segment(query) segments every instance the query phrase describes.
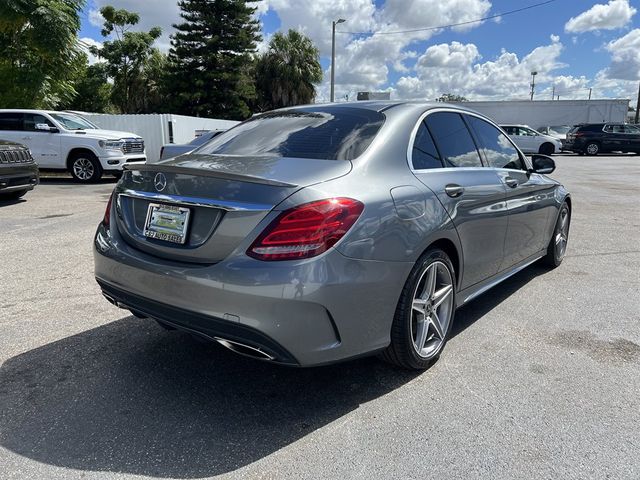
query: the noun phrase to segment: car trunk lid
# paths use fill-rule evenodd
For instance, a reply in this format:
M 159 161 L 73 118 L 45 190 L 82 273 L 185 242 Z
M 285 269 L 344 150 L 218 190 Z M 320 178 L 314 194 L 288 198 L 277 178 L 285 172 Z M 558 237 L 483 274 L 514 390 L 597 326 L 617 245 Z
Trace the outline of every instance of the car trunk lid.
M 351 171 L 351 161 L 340 161 L 275 157 L 219 156 L 191 154 L 175 158 L 165 162 L 129 167 L 117 187 L 116 220 L 119 231 L 127 243 L 152 255 L 175 261 L 212 264 L 224 259 L 247 237 L 274 207 L 300 188 L 342 176 Z M 157 214 L 157 206 L 150 210 L 150 205 L 177 207 L 188 210 L 188 218 L 180 217 L 186 226 L 184 243 L 176 243 L 144 235 L 153 211 Z

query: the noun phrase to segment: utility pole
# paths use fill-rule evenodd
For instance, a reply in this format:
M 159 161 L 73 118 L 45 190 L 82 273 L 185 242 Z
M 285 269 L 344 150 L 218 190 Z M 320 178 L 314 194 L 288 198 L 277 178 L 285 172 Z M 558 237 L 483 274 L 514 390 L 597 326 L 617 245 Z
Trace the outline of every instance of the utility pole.
M 553 101 L 555 98 L 555 85 L 553 85 L 552 98 Z
M 588 99 L 591 100 L 592 94 L 592 88 L 590 88 L 589 91 L 589 95 Z
M 639 121 L 640 111 L 640 84 L 639 86 L 638 97 L 635 115 L 635 124 L 636 124 L 640 123 Z
M 532 71 L 531 73 L 532 77 L 531 88 L 531 100 L 532 102 L 534 98 L 535 84 L 535 76 L 539 73 L 536 71 Z
M 331 64 L 331 68 L 330 91 L 330 101 L 333 103 L 335 99 L 334 98 L 335 70 L 335 29 L 336 25 L 346 21 L 343 19 L 339 19 L 336 21 L 332 21 L 332 45 Z

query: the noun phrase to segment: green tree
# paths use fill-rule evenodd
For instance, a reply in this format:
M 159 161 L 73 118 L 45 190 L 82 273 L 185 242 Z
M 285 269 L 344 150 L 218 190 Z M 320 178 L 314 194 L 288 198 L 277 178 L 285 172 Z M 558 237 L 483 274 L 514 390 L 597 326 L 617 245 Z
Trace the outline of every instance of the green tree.
M 437 102 L 467 102 L 468 100 L 466 97 L 454 94 L 449 93 L 445 93 L 436 99 Z
M 319 51 L 310 38 L 295 30 L 289 30 L 287 34 L 279 32 L 274 35 L 270 41 L 267 52 L 258 58 L 255 69 L 256 87 L 258 98 L 258 109 L 263 110 L 309 103 L 313 101 L 316 95 L 315 84 L 322 82 L 322 70 L 319 60 Z
M 81 72 L 79 72 L 73 86 L 77 93 L 72 100 L 61 103 L 58 108 L 62 109 L 75 110 L 100 113 L 112 113 L 117 111 L 111 102 L 112 85 L 108 81 L 107 68 L 104 63 L 98 63 L 93 65 L 86 65 Z
M 1 0 L 0 5 L 0 107 L 33 108 L 54 108 L 58 103 L 69 100 L 74 96 L 73 79 L 86 61 L 77 44 L 77 33 L 80 27 L 79 11 L 84 5 L 84 0 Z
M 178 4 L 181 10 L 182 23 L 175 25 L 176 33 L 172 36 L 167 83 L 175 110 L 182 114 L 242 120 L 250 115 L 249 103 L 255 98 L 255 88 L 249 72 L 257 42 L 261 39 L 259 22 L 253 16 L 256 9 L 254 1 L 242 0 L 180 0 Z
M 92 47 L 90 51 L 106 61 L 106 73 L 113 81 L 113 85 L 111 97 L 113 103 L 123 113 L 142 113 L 152 107 L 146 103 L 148 101 L 147 88 L 160 84 L 160 79 L 149 77 L 154 74 L 160 74 L 157 65 L 163 55 L 152 45 L 161 36 L 161 29 L 157 26 L 146 32 L 134 32 L 129 30 L 139 22 L 139 14 L 122 9 L 116 9 L 110 5 L 102 8 L 100 12 L 105 20 L 101 33 L 104 37 L 115 36 L 114 40 L 106 40 L 101 48 Z

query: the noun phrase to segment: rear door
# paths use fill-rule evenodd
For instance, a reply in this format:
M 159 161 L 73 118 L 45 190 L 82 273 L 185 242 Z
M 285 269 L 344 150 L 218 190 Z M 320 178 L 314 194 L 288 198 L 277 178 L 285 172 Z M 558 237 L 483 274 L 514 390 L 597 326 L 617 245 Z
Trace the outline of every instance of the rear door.
M 489 170 L 493 171 L 501 180 L 505 187 L 508 216 L 508 226 L 504 248 L 504 259 L 500 270 L 506 269 L 537 253 L 545 247 L 547 226 L 554 203 L 554 186 L 537 174 L 528 172 L 523 158 L 505 135 L 492 124 L 478 117 L 467 115 L 466 117 L 482 150 L 483 156 Z
M 411 151 L 411 166 L 416 177 L 436 194 L 455 225 L 461 242 L 464 266 L 461 289 L 473 285 L 496 273 L 502 262 L 507 225 L 507 217 L 505 209 L 505 187 L 495 171 L 483 167 L 478 150 L 461 115 L 453 111 L 437 111 L 429 114 L 417 127 L 415 138 Z

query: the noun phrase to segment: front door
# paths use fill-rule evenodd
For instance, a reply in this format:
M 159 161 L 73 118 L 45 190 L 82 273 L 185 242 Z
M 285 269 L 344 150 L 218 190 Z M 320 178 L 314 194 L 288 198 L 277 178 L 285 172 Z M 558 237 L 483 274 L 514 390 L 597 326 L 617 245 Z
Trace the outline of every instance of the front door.
M 507 228 L 507 215 L 505 209 L 505 187 L 496 172 L 483 167 L 478 150 L 460 113 L 449 111 L 437 111 L 428 115 L 419 126 L 412 150 L 413 170 L 418 179 L 435 193 L 454 223 L 461 243 L 464 267 L 460 288 L 462 289 L 475 284 L 497 273 L 503 260 L 503 249 Z
M 494 126 L 481 118 L 469 115 L 468 120 L 479 144 L 482 146 L 482 151 L 489 170 L 493 171 L 501 180 L 506 190 L 506 201 L 508 216 L 508 226 L 504 250 L 504 258 L 500 270 L 505 270 L 542 250 L 545 246 L 547 227 L 554 204 L 554 188 L 539 175 L 529 172 L 522 156 L 505 135 Z

